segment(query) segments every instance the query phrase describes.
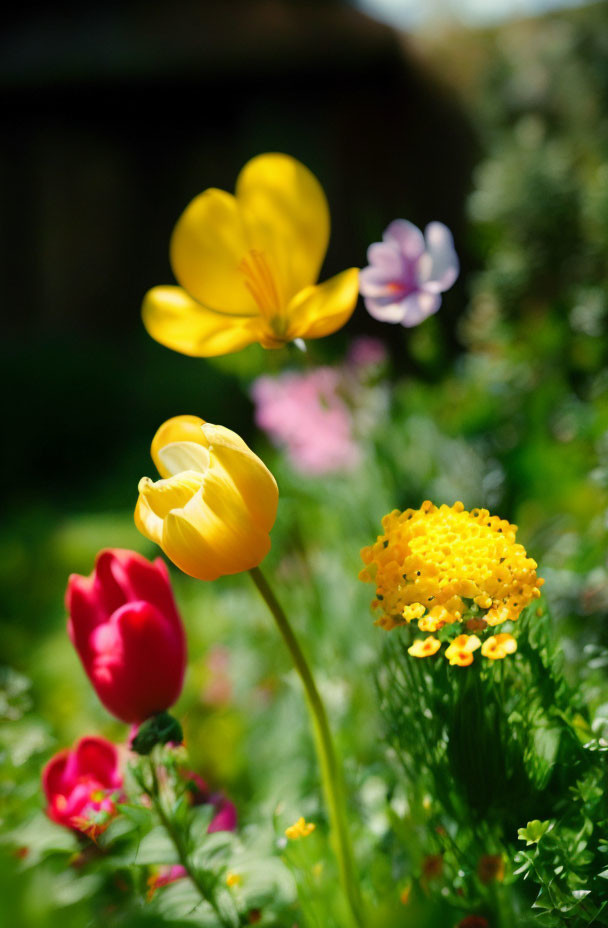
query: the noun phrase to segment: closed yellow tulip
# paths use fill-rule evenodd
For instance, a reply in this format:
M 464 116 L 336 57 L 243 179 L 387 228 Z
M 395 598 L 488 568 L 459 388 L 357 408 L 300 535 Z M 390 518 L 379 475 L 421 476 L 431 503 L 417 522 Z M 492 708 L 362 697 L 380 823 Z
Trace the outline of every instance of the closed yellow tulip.
M 208 423 L 195 416 L 179 416 L 164 422 L 154 437 L 151 448 L 152 457 L 162 479 L 154 481 L 144 476 L 139 484 L 139 496 L 135 512 L 135 523 L 140 532 L 158 545 L 176 566 L 186 573 L 201 580 L 211 580 L 250 569 L 258 565 L 270 550 L 270 531 L 275 521 L 278 502 L 278 488 L 273 475 L 237 434 L 226 428 Z
M 358 269 L 351 268 L 318 285 L 317 280 L 328 245 L 330 225 L 327 201 L 318 180 L 305 166 L 290 156 L 276 153 L 259 155 L 248 162 L 238 176 L 235 195 L 212 187 L 193 199 L 176 224 L 170 247 L 171 264 L 179 286 L 156 286 L 145 295 L 142 312 L 144 325 L 151 336 L 165 346 L 191 356 L 212 356 L 235 352 L 256 341 L 266 348 L 279 348 L 291 340 L 320 338 L 342 327 L 353 312 L 358 296 Z

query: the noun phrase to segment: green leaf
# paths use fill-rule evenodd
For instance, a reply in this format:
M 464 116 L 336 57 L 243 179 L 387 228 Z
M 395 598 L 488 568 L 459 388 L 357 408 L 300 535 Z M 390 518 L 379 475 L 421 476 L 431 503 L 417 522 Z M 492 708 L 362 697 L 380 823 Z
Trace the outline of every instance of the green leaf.
M 148 865 L 152 864 L 161 865 L 169 865 L 178 864 L 180 861 L 174 845 L 163 826 L 159 825 L 152 829 L 142 840 L 137 851 L 136 862 L 137 865 Z

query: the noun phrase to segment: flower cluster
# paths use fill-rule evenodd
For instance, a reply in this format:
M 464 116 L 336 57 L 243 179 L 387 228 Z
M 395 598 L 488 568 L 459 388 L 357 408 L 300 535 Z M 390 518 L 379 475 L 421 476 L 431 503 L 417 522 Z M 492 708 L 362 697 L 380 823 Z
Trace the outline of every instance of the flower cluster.
M 383 532 L 374 545 L 362 549 L 361 556 L 366 566 L 360 573 L 360 580 L 376 583 L 376 596 L 371 607 L 380 614 L 375 623 L 388 630 L 415 622 L 422 632 L 435 633 L 445 626 L 459 623 L 466 631 L 454 638 L 444 653 L 450 663 L 465 666 L 473 662 L 473 652 L 480 648 L 484 656 L 493 659 L 503 658 L 517 649 L 515 639 L 508 633 L 488 636 L 483 643 L 476 633 L 509 621 L 516 621 L 524 608 L 540 595 L 542 580 L 536 576 L 537 563 L 526 555 L 525 547 L 515 542 L 517 527 L 483 509 L 465 510 L 462 503 L 438 507 L 426 500 L 419 510 L 393 511 L 383 518 Z M 436 654 L 442 643 L 432 635 L 426 639 L 415 641 L 409 650 L 413 657 L 425 657 Z
M 256 405 L 256 424 L 269 434 L 274 443 L 285 446 L 291 463 L 300 473 L 316 475 L 336 471 L 352 470 L 359 460 L 360 450 L 352 435 L 352 415 L 338 391 L 340 377 L 338 370 L 328 367 L 320 367 L 304 373 L 288 372 L 278 377 L 262 376 L 253 383 L 252 396 Z

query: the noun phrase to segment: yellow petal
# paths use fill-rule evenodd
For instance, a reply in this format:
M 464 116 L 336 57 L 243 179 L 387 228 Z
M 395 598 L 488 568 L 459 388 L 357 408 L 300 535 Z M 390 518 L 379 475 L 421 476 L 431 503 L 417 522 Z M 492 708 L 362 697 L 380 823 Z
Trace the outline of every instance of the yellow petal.
M 278 488 L 275 478 L 258 456 L 253 453 L 242 439 L 237 434 L 226 428 L 205 423 L 201 429 L 209 443 L 211 473 L 216 473 L 241 496 L 252 520 L 262 532 L 269 533 L 275 521 L 278 504 Z
M 346 323 L 354 311 L 358 297 L 358 269 L 351 268 L 314 287 L 308 287 L 297 294 L 291 302 L 287 310 L 288 322 L 288 341 L 296 338 L 311 339 L 323 337 L 336 331 Z
M 171 510 L 183 508 L 201 487 L 205 478 L 199 473 L 188 471 L 184 471 L 175 476 L 154 482 L 147 477 L 141 478 L 138 489 L 139 494 L 147 503 L 150 510 L 161 519 L 165 518 Z
M 267 532 L 260 531 L 251 521 L 240 497 L 233 492 L 228 492 L 222 481 L 211 477 L 211 472 L 205 479 L 204 489 L 190 500 L 183 509 L 170 512 L 163 524 L 162 549 L 183 572 L 202 580 L 214 580 L 221 576 L 241 572 L 259 564 L 270 550 L 270 538 Z
M 145 296 L 142 308 L 144 326 L 152 338 L 167 347 L 185 354 L 198 357 L 210 357 L 235 352 L 259 340 L 261 336 L 261 323 L 259 317 L 239 316 L 215 312 L 194 301 L 181 287 L 159 286 L 151 289 Z
M 212 188 L 203 192 L 190 203 L 177 222 L 170 242 L 170 257 L 173 270 L 178 281 L 192 297 L 203 305 L 220 312 L 241 315 L 257 315 L 257 307 L 239 268 L 252 245 L 245 224 L 242 210 L 233 195 L 221 190 Z
M 316 282 L 327 249 L 330 227 L 328 204 L 322 188 L 315 176 L 302 163 L 285 154 L 271 153 L 256 156 L 244 166 L 237 179 L 236 194 L 248 232 L 250 246 L 261 250 L 271 257 L 280 281 L 280 287 L 286 302 L 301 289 Z
M 186 442 L 199 444 L 206 448 L 208 444 L 201 427 L 205 421 L 198 416 L 188 415 L 181 415 L 170 418 L 163 423 L 155 434 L 151 446 L 151 456 L 161 477 L 169 477 L 176 471 L 167 469 L 161 457 L 162 452 L 169 444 Z
M 146 537 L 162 547 L 162 539 L 165 517 L 172 508 L 181 508 L 199 490 L 204 478 L 199 474 L 186 472 L 180 476 L 154 482 L 146 477 L 141 479 L 138 487 L 139 495 L 134 516 L 136 528 Z
M 135 526 L 142 535 L 160 546 L 162 541 L 163 525 L 163 520 L 153 512 L 146 497 L 140 494 L 137 501 L 134 516 Z

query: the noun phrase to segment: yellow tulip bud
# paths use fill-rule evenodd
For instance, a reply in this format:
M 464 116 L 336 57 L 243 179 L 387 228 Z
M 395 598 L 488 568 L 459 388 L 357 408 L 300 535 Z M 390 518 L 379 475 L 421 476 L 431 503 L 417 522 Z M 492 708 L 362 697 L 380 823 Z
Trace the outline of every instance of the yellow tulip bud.
M 152 442 L 151 453 L 162 479 L 155 482 L 145 476 L 139 483 L 139 496 L 135 512 L 135 523 L 140 532 L 160 546 L 164 553 L 185 573 L 202 580 L 211 580 L 250 569 L 258 565 L 270 550 L 270 531 L 275 521 L 278 502 L 278 488 L 273 475 L 237 434 L 224 427 L 210 424 L 195 416 L 178 416 L 167 421 L 159 428 Z

